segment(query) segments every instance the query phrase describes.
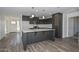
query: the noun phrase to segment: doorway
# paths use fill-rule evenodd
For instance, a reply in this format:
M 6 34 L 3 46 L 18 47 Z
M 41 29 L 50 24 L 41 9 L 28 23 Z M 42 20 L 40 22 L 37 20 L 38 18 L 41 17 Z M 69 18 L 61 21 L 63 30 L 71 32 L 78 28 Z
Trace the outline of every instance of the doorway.
M 13 17 L 11 16 L 9 17 L 5 17 L 5 32 L 8 33 L 15 32 L 19 32 L 20 30 L 20 23 L 18 18 L 17 17 Z

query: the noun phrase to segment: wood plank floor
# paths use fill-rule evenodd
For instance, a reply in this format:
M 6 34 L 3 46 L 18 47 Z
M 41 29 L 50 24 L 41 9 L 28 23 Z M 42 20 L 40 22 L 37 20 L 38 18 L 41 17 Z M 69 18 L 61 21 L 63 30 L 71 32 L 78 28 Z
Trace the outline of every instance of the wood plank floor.
M 32 44 L 28 45 L 27 46 L 26 48 L 28 49 L 25 51 L 30 52 L 79 52 L 79 47 L 77 43 L 75 46 L 75 43 L 70 44 L 70 43 L 62 41 L 57 41 L 53 42 L 50 40 L 46 40 L 48 41 L 44 41 Z
M 0 41 L 0 52 L 23 52 L 24 50 L 23 51 L 23 46 L 20 33 L 10 33 L 5 36 L 7 37 L 5 37 L 1 40 Z
M 23 48 L 23 46 L 21 36 L 19 33 L 11 33 L 9 34 L 4 38 L 1 40 L 0 41 L 0 52 L 79 52 L 79 45 L 78 40 L 72 38 L 68 38 L 64 39 L 56 38 L 56 40 L 54 42 L 50 40 L 48 40 L 44 41 L 31 44 L 27 45 L 26 48 L 28 50 L 24 51 Z

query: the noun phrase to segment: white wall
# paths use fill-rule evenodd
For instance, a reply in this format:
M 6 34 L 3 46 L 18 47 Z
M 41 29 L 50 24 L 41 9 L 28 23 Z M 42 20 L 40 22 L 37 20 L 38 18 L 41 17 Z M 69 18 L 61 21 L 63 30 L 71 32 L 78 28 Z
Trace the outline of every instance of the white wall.
M 71 18 L 79 16 L 79 11 L 77 11 L 72 13 L 71 13 L 67 15 L 68 21 L 69 22 L 68 25 L 68 37 L 72 36 L 71 35 L 70 36 L 70 31 L 72 31 L 72 35 L 73 35 L 74 30 L 73 29 L 74 27 L 72 23 L 73 28 L 71 29 L 69 28 L 70 22 L 71 24 L 74 20 L 72 18 L 72 21 L 69 21 L 70 19 Z
M 62 28 L 62 38 L 68 37 L 67 36 L 67 22 L 68 24 L 67 18 L 67 14 L 65 13 L 64 12 L 63 17 Z
M 0 15 L 0 41 L 5 35 L 5 22 L 2 15 Z
M 70 26 L 73 22 L 74 21 L 69 19 L 72 17 L 74 17 L 79 16 L 79 11 L 74 11 L 76 12 L 69 13 L 65 14 L 67 13 L 63 14 L 63 38 L 68 37 L 72 36 L 71 35 L 69 32 L 71 31 L 69 30 L 73 31 L 71 28 L 70 30 Z
M 2 35 L 2 31 L 1 27 L 2 23 L 1 22 L 2 22 L 1 17 L 0 15 L 0 38 L 1 40 L 2 36 L 1 33 Z
M 68 19 L 68 37 L 72 37 L 74 34 L 74 19 L 72 17 Z
M 73 18 L 74 20 L 74 34 L 77 34 L 79 31 L 79 17 L 75 17 Z

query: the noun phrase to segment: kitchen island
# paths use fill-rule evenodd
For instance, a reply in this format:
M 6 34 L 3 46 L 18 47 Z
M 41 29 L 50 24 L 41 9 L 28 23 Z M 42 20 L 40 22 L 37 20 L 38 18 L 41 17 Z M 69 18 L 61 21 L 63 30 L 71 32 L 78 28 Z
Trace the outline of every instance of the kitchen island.
M 26 31 L 24 29 L 22 33 L 22 38 L 24 49 L 25 51 L 26 49 L 27 44 L 31 44 L 37 42 L 43 41 L 46 40 L 50 40 L 55 41 L 54 36 L 55 38 L 55 29 L 30 29 Z

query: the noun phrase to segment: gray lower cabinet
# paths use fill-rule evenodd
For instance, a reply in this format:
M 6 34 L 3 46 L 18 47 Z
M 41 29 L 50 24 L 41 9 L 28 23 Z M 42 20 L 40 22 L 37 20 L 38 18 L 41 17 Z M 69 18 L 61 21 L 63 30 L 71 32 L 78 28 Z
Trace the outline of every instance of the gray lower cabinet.
M 37 42 L 44 41 L 45 40 L 49 40 L 49 39 L 54 41 L 54 34 L 55 36 L 54 31 L 50 30 L 51 31 L 45 31 L 33 32 L 24 33 L 22 34 L 22 38 L 24 49 L 25 50 L 26 50 L 26 46 L 27 44 L 31 44 Z
M 23 46 L 24 50 L 26 50 L 26 46 L 28 37 L 27 38 L 27 33 L 25 34 L 26 33 L 22 33 L 22 38 Z
M 30 44 L 34 42 L 34 37 L 35 39 L 34 34 L 33 32 L 30 33 L 28 33 L 27 45 L 28 44 Z
M 48 34 L 48 38 L 53 41 L 55 41 L 55 31 L 49 31 Z

